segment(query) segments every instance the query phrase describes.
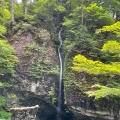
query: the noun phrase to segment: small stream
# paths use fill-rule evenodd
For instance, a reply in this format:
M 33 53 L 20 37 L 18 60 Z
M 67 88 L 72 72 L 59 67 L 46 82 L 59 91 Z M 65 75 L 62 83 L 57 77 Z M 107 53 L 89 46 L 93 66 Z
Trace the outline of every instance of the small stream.
M 59 36 L 60 44 L 58 48 L 58 54 L 59 58 L 60 68 L 59 81 L 58 95 L 58 99 L 57 112 L 57 120 L 61 120 L 61 118 L 60 114 L 62 111 L 62 81 L 63 71 L 62 60 L 61 53 L 62 39 L 61 35 L 62 31 L 62 27 L 59 32 Z

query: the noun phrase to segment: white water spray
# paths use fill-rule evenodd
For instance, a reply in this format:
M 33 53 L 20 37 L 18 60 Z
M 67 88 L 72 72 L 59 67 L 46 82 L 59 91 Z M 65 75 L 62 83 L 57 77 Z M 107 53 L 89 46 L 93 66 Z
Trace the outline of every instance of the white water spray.
M 57 113 L 58 111 L 57 120 L 61 120 L 60 114 L 62 110 L 62 78 L 63 74 L 62 67 L 62 59 L 60 50 L 62 45 L 62 38 L 61 37 L 62 27 L 59 32 L 59 36 L 60 44 L 58 48 L 58 54 L 59 58 L 60 68 L 59 81 L 58 95 L 58 103 L 57 110 L 58 110 Z

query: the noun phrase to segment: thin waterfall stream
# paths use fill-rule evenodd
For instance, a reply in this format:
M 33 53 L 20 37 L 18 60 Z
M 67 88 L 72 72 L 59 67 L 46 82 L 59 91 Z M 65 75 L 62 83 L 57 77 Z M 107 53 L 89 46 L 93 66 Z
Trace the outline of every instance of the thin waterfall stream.
M 58 112 L 57 116 L 57 120 L 61 120 L 61 118 L 60 114 L 62 111 L 62 81 L 63 71 L 62 60 L 61 53 L 62 39 L 61 35 L 62 31 L 62 27 L 59 32 L 59 36 L 60 44 L 58 48 L 58 53 L 60 68 L 59 81 L 58 95 L 58 99 L 57 112 Z

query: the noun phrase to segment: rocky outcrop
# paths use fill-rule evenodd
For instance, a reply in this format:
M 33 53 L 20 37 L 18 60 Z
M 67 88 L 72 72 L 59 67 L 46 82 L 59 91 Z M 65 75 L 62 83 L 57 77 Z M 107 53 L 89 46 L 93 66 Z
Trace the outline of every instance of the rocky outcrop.
M 79 90 L 78 89 L 74 90 L 76 89 L 69 89 L 67 90 L 66 91 L 66 103 L 69 110 L 74 114 L 75 118 L 75 120 L 114 120 L 114 115 L 113 110 L 110 110 L 110 106 L 111 106 L 109 102 L 109 106 L 107 102 L 108 101 L 103 100 L 105 101 L 98 101 L 100 102 L 93 100 L 95 99 L 89 98 Z M 120 116 L 120 114 L 119 116 L 118 119 Z
M 39 106 L 40 105 L 35 105 L 37 106 L 27 107 L 13 108 L 10 109 L 10 110 L 12 114 L 12 116 L 11 120 L 35 120 L 36 118 L 36 114 L 38 110 Z
M 37 104 L 41 107 L 38 108 L 37 117 L 37 119 L 44 120 L 54 120 L 56 116 L 56 109 L 54 105 L 56 101 L 56 85 L 58 73 L 59 68 L 58 68 L 56 51 L 54 45 L 54 44 L 51 39 L 50 35 L 48 31 L 44 29 L 40 29 L 32 27 L 32 33 L 31 30 L 31 25 L 27 24 L 29 25 L 24 24 L 27 26 L 27 32 L 23 29 L 25 29 L 23 24 L 19 28 L 15 34 L 13 34 L 12 39 L 11 37 L 10 43 L 15 49 L 15 54 L 18 58 L 19 62 L 16 66 L 16 71 L 15 75 L 11 80 L 12 87 L 7 89 L 6 93 L 7 99 L 7 107 L 9 108 L 14 107 L 29 106 L 33 106 Z

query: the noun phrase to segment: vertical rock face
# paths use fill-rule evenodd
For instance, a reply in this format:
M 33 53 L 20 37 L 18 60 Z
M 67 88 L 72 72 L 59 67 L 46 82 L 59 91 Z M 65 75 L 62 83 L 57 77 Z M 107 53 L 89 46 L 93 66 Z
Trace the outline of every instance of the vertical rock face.
M 56 88 L 55 89 L 58 73 L 58 68 L 56 51 L 53 43 L 50 37 L 50 35 L 48 31 L 43 29 L 40 29 L 32 27 L 33 33 L 27 31 L 27 33 L 23 32 L 23 28 L 21 27 L 13 36 L 11 40 L 11 44 L 15 49 L 15 53 L 19 60 L 18 64 L 16 66 L 16 74 L 12 79 L 12 83 L 11 81 L 12 86 L 7 92 L 7 97 L 8 97 L 7 101 L 7 105 L 10 109 L 11 107 L 28 106 L 33 106 L 37 104 L 41 107 L 38 110 L 37 118 L 41 120 L 47 120 L 45 119 L 54 120 L 52 116 L 56 114 L 56 109 L 53 104 L 56 100 L 56 96 L 55 92 Z M 21 115 L 21 111 L 17 111 L 18 117 L 20 113 Z M 29 114 L 28 111 L 26 111 L 26 114 Z M 33 118 L 29 119 L 32 120 L 32 119 Z M 29 26 L 28 24 L 27 27 Z
M 70 111 L 72 111 L 75 117 L 75 120 L 114 120 L 114 117 L 113 110 L 109 110 L 109 106 L 105 100 L 103 101 L 95 101 L 91 98 L 89 98 L 81 91 L 76 88 L 77 89 L 70 89 L 70 88 L 66 90 L 66 103 Z
M 39 107 L 37 104 L 36 106 L 28 107 L 15 108 L 11 108 L 12 115 L 12 119 L 10 120 L 35 120 L 36 119 L 36 115 Z

